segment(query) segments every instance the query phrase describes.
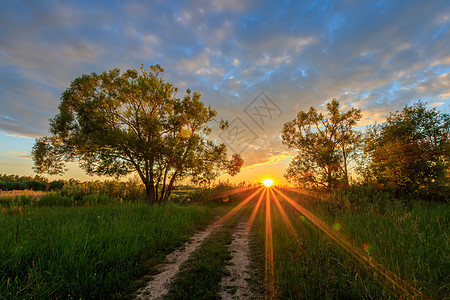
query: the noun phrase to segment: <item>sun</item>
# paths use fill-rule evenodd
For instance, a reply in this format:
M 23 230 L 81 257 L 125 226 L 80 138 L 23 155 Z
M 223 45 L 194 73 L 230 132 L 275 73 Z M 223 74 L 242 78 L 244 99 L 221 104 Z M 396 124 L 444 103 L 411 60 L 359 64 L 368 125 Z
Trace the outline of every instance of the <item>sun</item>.
M 269 187 L 273 185 L 274 181 L 272 179 L 268 178 L 265 179 L 260 182 L 262 182 L 264 186 Z

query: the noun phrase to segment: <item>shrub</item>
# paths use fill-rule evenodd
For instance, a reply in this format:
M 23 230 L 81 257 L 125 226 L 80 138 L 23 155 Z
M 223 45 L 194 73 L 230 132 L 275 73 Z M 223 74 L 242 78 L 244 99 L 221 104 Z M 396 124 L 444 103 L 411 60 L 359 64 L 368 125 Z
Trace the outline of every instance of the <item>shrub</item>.
M 34 180 L 30 180 L 32 181 L 26 181 L 27 189 L 33 190 L 36 191 L 43 191 L 47 190 L 47 184 L 45 183 Z
M 64 181 L 60 180 L 56 180 L 58 181 L 53 181 L 49 183 L 49 190 L 55 191 L 53 190 L 61 190 L 64 186 Z
M 0 182 L 0 189 L 5 191 L 18 190 L 23 190 L 27 189 L 27 184 L 26 182 L 18 181 L 7 181 L 3 182 Z

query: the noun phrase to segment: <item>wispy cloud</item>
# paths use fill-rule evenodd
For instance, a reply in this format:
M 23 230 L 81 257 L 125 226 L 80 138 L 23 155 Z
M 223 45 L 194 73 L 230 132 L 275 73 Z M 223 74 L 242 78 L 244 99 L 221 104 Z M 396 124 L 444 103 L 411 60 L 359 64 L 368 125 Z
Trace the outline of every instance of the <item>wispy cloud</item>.
M 361 124 L 382 121 L 388 113 L 420 99 L 431 102 L 439 108 L 447 107 L 450 102 L 450 58 L 448 51 L 450 44 L 450 2 L 442 1 L 323 1 L 310 2 L 298 1 L 282 3 L 270 1 L 212 1 L 198 0 L 178 2 L 153 1 L 151 5 L 144 1 L 123 2 L 119 1 L 100 2 L 82 1 L 75 3 L 52 0 L 27 2 L 13 1 L 2 3 L 0 14 L 0 131 L 23 136 L 35 137 L 47 134 L 48 119 L 55 115 L 61 94 L 74 78 L 82 74 L 107 70 L 116 67 L 124 69 L 159 63 L 166 69 L 165 78 L 183 89 L 188 88 L 202 92 L 204 101 L 216 108 L 221 116 L 231 120 L 242 112 L 260 91 L 265 91 L 273 98 L 284 113 L 263 130 L 254 129 L 259 138 L 243 155 L 249 167 L 280 162 L 275 158 L 284 156 L 275 151 L 285 151 L 279 138 L 283 123 L 294 118 L 298 110 L 307 110 L 310 106 L 319 107 L 334 96 L 347 108 L 355 106 L 362 110 L 364 117 Z
M 255 162 L 252 164 L 246 166 L 242 169 L 256 169 L 254 168 L 270 165 L 275 165 L 279 163 L 284 160 L 288 159 L 292 159 L 293 155 L 288 154 L 286 153 L 282 153 L 284 154 L 279 154 L 270 156 L 267 160 L 259 162 Z

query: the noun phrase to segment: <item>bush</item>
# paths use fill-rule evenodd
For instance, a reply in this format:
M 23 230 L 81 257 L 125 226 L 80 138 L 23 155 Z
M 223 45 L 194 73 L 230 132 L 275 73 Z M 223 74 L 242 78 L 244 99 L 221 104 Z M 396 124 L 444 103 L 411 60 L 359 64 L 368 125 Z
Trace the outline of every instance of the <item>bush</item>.
M 30 180 L 32 181 L 26 181 L 27 189 L 37 191 L 43 191 L 47 190 L 47 184 L 45 183 L 34 180 Z
M 55 191 L 53 190 L 61 190 L 64 186 L 64 181 L 60 180 L 56 180 L 58 181 L 53 181 L 49 183 L 49 190 Z
M 26 182 L 18 181 L 7 181 L 3 182 L 0 182 L 0 189 L 5 191 L 18 190 L 24 190 L 28 188 L 27 184 Z

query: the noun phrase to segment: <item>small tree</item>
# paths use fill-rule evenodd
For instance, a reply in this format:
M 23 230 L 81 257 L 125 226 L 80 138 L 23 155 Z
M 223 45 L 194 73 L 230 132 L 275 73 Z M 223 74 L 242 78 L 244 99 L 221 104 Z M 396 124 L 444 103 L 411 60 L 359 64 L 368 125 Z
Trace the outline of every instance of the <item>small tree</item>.
M 329 190 L 337 186 L 340 179 L 348 186 L 348 165 L 349 157 L 355 150 L 355 146 L 360 138 L 353 128 L 361 117 L 360 110 L 354 108 L 344 113 L 339 112 L 340 104 L 335 98 L 327 104 L 328 113 L 326 115 L 318 112 L 315 108 L 311 107 L 308 112 L 301 111 L 297 114 L 297 118 L 284 124 L 282 135 L 283 144 L 298 150 L 297 156 L 291 162 L 286 172 L 285 177 L 290 181 L 307 187 L 314 186 L 316 187 L 321 186 Z
M 400 112 L 391 113 L 384 123 L 374 125 L 368 131 L 365 150 L 370 160 L 367 174 L 375 181 L 382 184 L 386 187 L 395 190 L 398 194 L 407 193 L 436 194 L 448 184 L 447 174 L 449 169 L 450 149 L 450 138 L 449 134 L 450 124 L 450 115 L 439 111 L 434 108 L 428 109 L 425 103 L 419 102 L 411 106 L 407 106 Z
M 226 160 L 226 146 L 222 144 L 218 145 L 207 139 L 212 129 L 207 125 L 217 114 L 215 110 L 201 103 L 199 93 L 187 90 L 183 99 L 176 98 L 177 89 L 170 83 L 164 82 L 160 74 L 165 71 L 157 64 L 151 67 L 149 73 L 141 66 L 140 71 L 129 70 L 121 74 L 119 69 L 115 69 L 99 74 L 94 73 L 76 78 L 62 95 L 59 107 L 59 114 L 50 120 L 50 130 L 52 136 L 37 139 L 33 149 L 35 169 L 38 173 L 46 172 L 52 174 L 64 173 L 65 161 L 79 161 L 82 168 L 89 174 L 105 175 L 119 177 L 136 171 L 145 186 L 149 203 L 166 202 L 176 181 L 188 177 L 198 183 L 207 182 L 213 179 L 222 171 L 228 170 L 233 175 L 238 172 L 244 161 L 236 153 L 231 161 Z M 221 129 L 225 128 L 228 124 L 221 120 Z

